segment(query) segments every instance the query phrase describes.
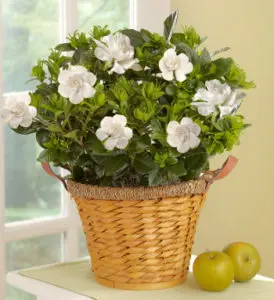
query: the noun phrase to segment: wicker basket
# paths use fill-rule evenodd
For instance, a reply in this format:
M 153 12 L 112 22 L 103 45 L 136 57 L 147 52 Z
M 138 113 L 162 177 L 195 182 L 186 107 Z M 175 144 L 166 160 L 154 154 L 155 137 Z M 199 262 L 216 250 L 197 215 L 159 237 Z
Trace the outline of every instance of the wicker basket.
M 186 280 L 198 216 L 206 197 L 206 191 L 213 180 L 224 177 L 231 169 L 234 158 L 230 158 L 226 163 L 223 168 L 217 171 L 207 173 L 200 180 L 184 182 L 178 185 L 159 187 L 118 188 L 112 187 L 96 187 L 68 181 L 67 188 L 77 204 L 86 237 L 88 249 L 92 260 L 92 268 L 96 276 L 97 282 L 109 287 L 133 290 L 146 290 L 166 288 L 180 284 Z

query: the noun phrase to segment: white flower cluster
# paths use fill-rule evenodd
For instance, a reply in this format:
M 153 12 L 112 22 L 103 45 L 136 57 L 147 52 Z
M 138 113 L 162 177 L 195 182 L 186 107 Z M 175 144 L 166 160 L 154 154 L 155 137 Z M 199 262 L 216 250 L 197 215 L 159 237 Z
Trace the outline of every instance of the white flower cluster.
M 133 135 L 133 132 L 131 128 L 127 127 L 126 128 L 127 121 L 126 117 L 122 115 L 117 114 L 112 117 L 104 117 L 101 122 L 100 126 L 102 126 L 96 131 L 96 135 L 99 140 L 104 142 L 104 147 L 108 150 L 113 150 L 115 147 L 119 149 L 123 149 L 126 148 L 129 142 Z
M 29 105 L 31 101 L 30 97 L 28 92 L 22 92 L 20 93 L 12 93 L 6 94 L 3 98 L 3 104 L 0 110 L 0 114 L 4 122 L 8 124 L 11 128 L 16 129 L 20 126 L 28 128 L 32 124 L 33 118 L 35 118 L 37 114 L 37 111 L 35 107 Z
M 133 136 L 133 132 L 131 128 L 127 127 L 126 128 L 127 120 L 125 116 L 116 114 L 112 117 L 104 117 L 102 121 L 99 129 L 97 129 L 96 134 L 97 138 L 104 143 L 104 147 L 108 150 L 112 150 L 115 148 L 121 149 L 125 149 L 128 145 L 129 141 Z M 167 141 L 170 146 L 177 148 L 177 151 L 181 153 L 185 153 L 194 148 L 198 147 L 200 143 L 200 139 L 198 137 L 202 129 L 189 118 L 186 117 L 182 119 L 180 123 L 173 121 L 169 122 L 167 129 Z
M 162 73 L 161 74 L 164 79 L 168 81 L 172 81 L 175 77 L 177 81 L 182 82 L 186 80 L 186 75 L 192 72 L 193 68 L 192 64 L 189 60 L 188 56 L 182 53 L 178 55 L 177 55 L 175 50 L 173 48 L 166 50 L 163 57 L 159 62 L 159 67 Z
M 220 113 L 220 117 L 222 117 L 231 114 L 238 109 L 243 99 L 246 95 L 242 92 L 237 90 L 233 90 L 228 84 L 223 84 L 218 80 L 212 80 L 205 83 L 206 88 L 200 88 L 194 96 L 192 105 L 196 106 L 198 108 L 198 112 L 203 116 L 207 116 L 217 111 L 218 106 Z
M 74 104 L 78 104 L 84 100 L 84 98 L 88 98 L 92 97 L 95 93 L 95 89 L 92 87 L 95 85 L 97 78 L 93 73 L 88 71 L 85 67 L 81 66 L 71 66 L 66 70 L 61 70 L 58 79 L 59 84 L 58 91 L 60 95 L 66 98 L 69 98 L 69 101 Z
M 176 121 L 172 121 L 168 123 L 167 130 L 168 135 L 167 137 L 167 141 L 170 146 L 173 147 L 177 148 L 177 151 L 181 153 L 185 153 L 189 151 L 191 149 L 198 147 L 200 143 L 200 139 L 197 137 L 200 135 L 201 129 L 198 125 L 193 122 L 191 118 L 184 117 L 179 123 Z
M 113 35 L 109 35 L 102 38 L 102 41 L 96 41 L 97 46 L 94 52 L 95 55 L 99 60 L 109 62 L 113 62 L 113 66 L 109 72 L 110 73 L 124 74 L 127 69 L 132 69 L 139 72 L 142 68 L 138 64 L 138 60 L 134 58 L 134 47 L 131 45 L 129 37 L 119 32 Z

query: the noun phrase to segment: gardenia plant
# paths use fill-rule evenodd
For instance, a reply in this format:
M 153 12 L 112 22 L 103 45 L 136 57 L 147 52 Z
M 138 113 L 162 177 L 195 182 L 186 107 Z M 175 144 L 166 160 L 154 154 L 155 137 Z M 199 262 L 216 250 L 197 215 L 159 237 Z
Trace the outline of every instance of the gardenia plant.
M 224 49 L 211 53 L 202 46 L 203 40 L 192 27 L 185 27 L 183 32 L 173 33 L 178 13 L 174 12 L 165 21 L 164 36 L 144 30 L 123 29 L 113 33 L 106 27 L 95 26 L 89 34 L 77 32 L 70 36 L 67 43 L 60 44 L 52 50 L 47 60 L 39 60 L 32 70 L 32 77 L 38 81 L 36 89 L 28 93 L 14 93 L 5 95 L 1 111 L 2 119 L 18 134 L 36 134 L 37 141 L 43 149 L 37 161 L 50 163 L 70 171 L 72 180 L 91 185 L 116 186 L 144 186 L 165 185 L 198 178 L 200 174 L 209 168 L 209 159 L 216 154 L 232 149 L 238 143 L 241 132 L 247 127 L 242 116 L 238 114 L 238 109 L 245 97 L 244 89 L 254 88 L 254 84 L 246 80 L 245 72 L 230 58 L 217 57 Z

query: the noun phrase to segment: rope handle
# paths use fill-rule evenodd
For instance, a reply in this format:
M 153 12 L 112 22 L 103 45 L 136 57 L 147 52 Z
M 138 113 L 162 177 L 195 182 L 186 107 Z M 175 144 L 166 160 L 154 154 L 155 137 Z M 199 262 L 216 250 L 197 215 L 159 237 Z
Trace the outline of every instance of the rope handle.
M 229 156 L 221 168 L 214 171 L 207 171 L 201 175 L 200 179 L 204 179 L 207 182 L 206 191 L 208 190 L 212 183 L 216 181 L 224 178 L 234 169 L 238 162 L 238 160 L 237 158 L 233 156 Z
M 68 191 L 67 184 L 65 180 L 62 176 L 55 174 L 51 168 L 50 164 L 47 162 L 43 162 L 41 163 L 42 167 L 47 174 L 52 177 L 56 178 L 60 181 L 61 181 L 63 185 L 66 190 L 67 191 Z
M 208 190 L 210 186 L 214 181 L 222 179 L 226 177 L 234 168 L 238 162 L 237 158 L 233 156 L 229 156 L 221 168 L 214 171 L 207 171 L 201 175 L 200 179 L 204 179 L 207 183 L 206 187 L 206 191 Z M 46 162 L 41 163 L 41 164 L 45 172 L 52 177 L 56 178 L 61 181 L 65 189 L 68 191 L 67 184 L 65 180 L 62 176 L 55 174 L 51 168 L 49 163 L 47 162 Z

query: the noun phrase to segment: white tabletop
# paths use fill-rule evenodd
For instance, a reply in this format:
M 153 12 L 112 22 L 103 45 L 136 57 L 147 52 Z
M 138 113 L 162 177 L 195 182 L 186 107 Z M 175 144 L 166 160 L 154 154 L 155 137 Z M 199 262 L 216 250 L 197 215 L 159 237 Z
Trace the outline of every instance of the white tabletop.
M 98 296 L 96 298 L 89 298 L 52 285 L 20 275 L 18 270 L 7 274 L 7 282 L 13 286 L 36 296 L 38 300 L 88 300 L 92 299 L 97 300 L 101 300 Z M 216 299 L 220 300 L 224 299 L 247 300 L 257 299 L 264 300 L 274 300 L 274 281 L 273 279 L 257 275 L 255 278 L 255 283 L 250 285 L 240 284 L 236 284 L 230 288 L 232 292 L 230 295 L 229 289 L 227 292 L 211 293 L 201 291 L 202 299 Z M 141 298 L 143 300 L 160 300 L 159 298 L 167 300 L 174 299 L 172 300 L 193 299 L 191 296 L 191 291 L 188 287 L 185 291 L 186 298 L 184 298 L 184 290 L 179 292 L 175 289 L 162 290 L 161 294 L 153 292 L 149 293 L 149 297 Z M 105 288 L 102 299 L 112 299 L 112 289 Z M 135 293 L 137 292 L 127 292 L 127 298 L 135 298 Z M 245 292 L 243 292 L 245 289 L 249 291 L 248 295 L 254 294 L 254 298 L 249 296 L 245 297 Z M 251 288 L 254 288 L 254 293 L 249 293 Z M 132 293 L 133 297 L 129 297 L 128 293 Z M 236 294 L 241 292 L 239 299 Z M 192 265 L 194 258 L 193 256 L 191 264 Z M 260 286 L 260 282 L 264 282 Z M 120 300 L 124 300 L 123 296 Z

